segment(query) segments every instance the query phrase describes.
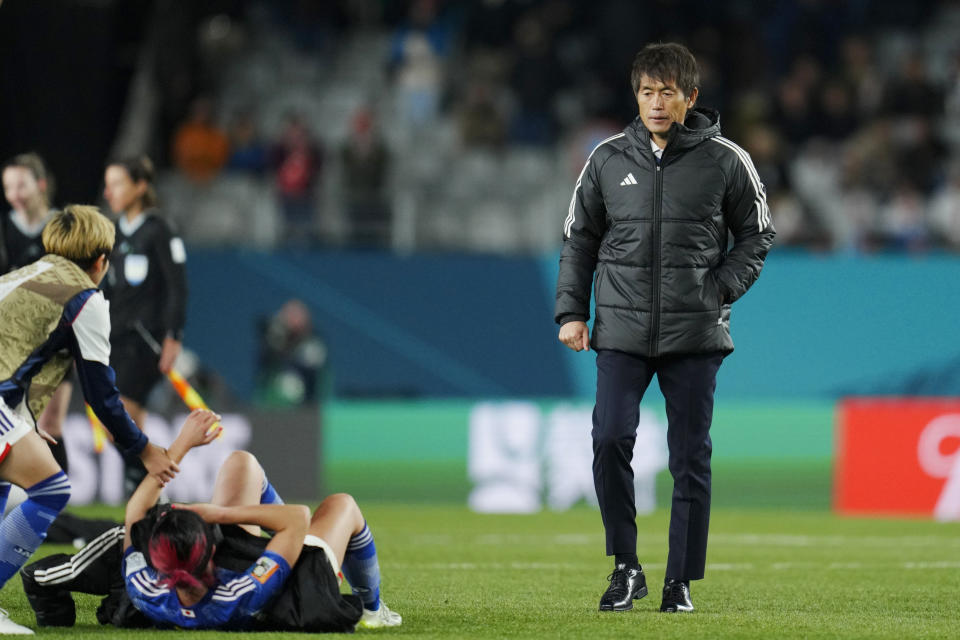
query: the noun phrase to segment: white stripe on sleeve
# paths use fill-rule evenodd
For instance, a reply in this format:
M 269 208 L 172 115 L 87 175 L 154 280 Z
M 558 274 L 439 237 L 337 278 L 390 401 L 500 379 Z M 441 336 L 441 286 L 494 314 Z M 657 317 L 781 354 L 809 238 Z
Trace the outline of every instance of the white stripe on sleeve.
M 754 188 L 756 197 L 755 202 L 757 209 L 757 217 L 758 229 L 761 233 L 770 221 L 770 211 L 766 199 L 765 189 L 763 185 L 748 153 L 740 147 L 728 139 L 719 136 L 710 139 L 732 150 L 738 157 L 746 169 L 749 177 Z
M 104 297 L 102 292 L 98 291 L 92 294 L 74 320 L 72 327 L 78 343 L 83 359 L 109 366 L 110 354 L 110 326 L 109 303 Z
M 570 237 L 572 226 L 575 220 L 575 210 L 576 192 L 580 189 L 583 176 L 588 166 L 593 155 L 599 147 L 613 140 L 624 136 L 625 134 L 621 132 L 605 139 L 595 146 L 589 155 L 578 177 L 573 193 L 568 210 L 568 215 L 564 223 L 564 237 Z

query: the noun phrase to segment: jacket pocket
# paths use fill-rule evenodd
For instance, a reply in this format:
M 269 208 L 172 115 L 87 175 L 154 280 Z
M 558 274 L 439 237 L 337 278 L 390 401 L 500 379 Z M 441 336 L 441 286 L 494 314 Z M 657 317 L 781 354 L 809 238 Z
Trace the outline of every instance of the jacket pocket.
M 727 234 L 725 229 L 722 231 L 716 223 L 712 219 L 708 219 L 706 223 L 711 233 L 714 238 L 721 253 L 725 253 L 727 246 Z
M 595 303 L 599 304 L 600 298 L 600 292 L 601 286 L 606 274 L 606 270 L 603 263 L 597 262 L 593 292 Z
M 719 283 L 713 270 L 705 272 L 703 288 L 707 294 L 705 298 L 710 301 L 711 307 L 716 311 L 717 319 L 717 324 L 721 325 L 723 321 L 723 306 L 724 302 Z

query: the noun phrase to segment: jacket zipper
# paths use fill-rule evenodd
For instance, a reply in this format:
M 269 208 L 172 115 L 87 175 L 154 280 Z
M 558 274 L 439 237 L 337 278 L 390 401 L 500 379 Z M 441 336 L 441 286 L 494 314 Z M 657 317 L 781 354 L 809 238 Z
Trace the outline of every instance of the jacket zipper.
M 653 271 L 652 284 L 652 306 L 651 325 L 649 343 L 649 351 L 650 357 L 656 357 L 658 353 L 659 314 L 660 300 L 660 224 L 662 201 L 662 169 L 663 157 L 656 165 L 654 192 L 654 202 L 652 236 L 652 244 L 653 258 L 652 267 Z

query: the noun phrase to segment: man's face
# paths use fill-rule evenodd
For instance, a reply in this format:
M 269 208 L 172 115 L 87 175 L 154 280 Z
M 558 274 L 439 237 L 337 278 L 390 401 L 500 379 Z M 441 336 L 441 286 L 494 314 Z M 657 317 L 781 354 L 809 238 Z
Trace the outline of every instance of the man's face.
M 637 97 L 640 118 L 646 127 L 655 137 L 665 138 L 673 122 L 683 123 L 688 110 L 694 106 L 698 92 L 697 88 L 693 89 L 690 96 L 685 96 L 681 90 L 676 86 L 674 81 L 665 82 L 643 75 Z

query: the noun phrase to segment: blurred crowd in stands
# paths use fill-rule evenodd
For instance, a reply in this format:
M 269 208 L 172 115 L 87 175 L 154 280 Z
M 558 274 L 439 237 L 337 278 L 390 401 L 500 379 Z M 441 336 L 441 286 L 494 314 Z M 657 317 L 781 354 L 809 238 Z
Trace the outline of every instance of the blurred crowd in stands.
M 251 176 L 272 186 L 283 230 L 277 243 L 325 243 L 393 247 L 423 206 L 401 217 L 410 167 L 449 148 L 451 161 L 433 167 L 427 199 L 460 168 L 455 158 L 476 153 L 497 161 L 520 150 L 549 165 L 551 178 L 539 186 L 555 196 L 554 228 L 540 229 L 547 241 L 529 248 L 557 246 L 569 192 L 587 154 L 598 141 L 621 129 L 637 112 L 628 79 L 633 56 L 648 40 L 682 41 L 697 54 L 701 68 L 700 105 L 720 109 L 723 132 L 750 152 L 766 187 L 781 247 L 854 252 L 960 250 L 960 38 L 960 1 L 922 0 L 911 2 L 792 0 L 714 2 L 710 0 L 596 0 L 478 0 L 471 2 L 432 0 L 332 0 L 328 2 L 226 2 L 220 25 L 223 47 L 206 47 L 205 69 L 177 125 L 168 129 L 168 164 L 194 185 L 208 185 L 231 173 Z M 258 50 L 271 55 L 264 24 L 284 37 L 298 59 L 317 64 L 319 75 L 300 72 L 306 102 L 293 101 L 271 118 L 256 101 L 210 70 L 242 50 L 246 61 Z M 331 108 L 352 76 L 363 89 Z M 507 217 L 524 218 L 526 198 Z M 490 191 L 477 191 L 475 202 L 492 197 Z M 548 213 L 532 224 L 548 227 Z M 340 226 L 323 223 L 328 216 L 338 217 Z M 310 96 L 324 105 L 311 109 Z M 298 75 L 284 72 L 285 84 Z

